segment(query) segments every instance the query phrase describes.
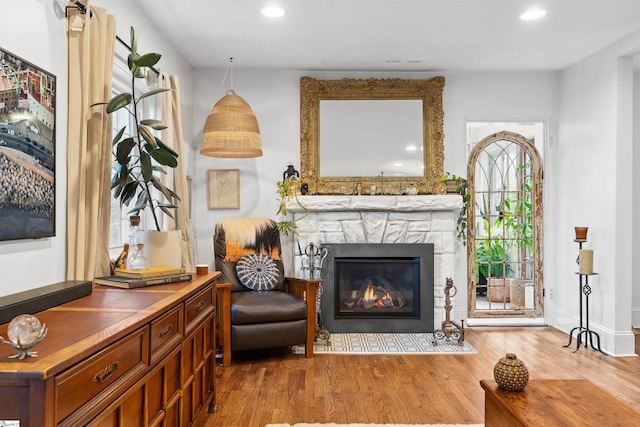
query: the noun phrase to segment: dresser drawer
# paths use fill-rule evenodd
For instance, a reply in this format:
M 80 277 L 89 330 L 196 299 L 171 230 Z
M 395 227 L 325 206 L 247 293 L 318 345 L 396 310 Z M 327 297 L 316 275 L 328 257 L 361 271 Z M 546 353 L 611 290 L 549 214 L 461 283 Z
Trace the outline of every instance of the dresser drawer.
M 60 423 L 90 401 L 91 407 L 86 410 L 91 411 L 95 408 L 100 410 L 100 406 L 107 403 L 106 396 L 117 392 L 119 388 L 124 388 L 129 386 L 146 371 L 149 361 L 149 328 L 145 327 L 129 335 L 73 367 L 55 377 L 56 411 L 56 421 Z M 76 424 L 73 420 L 69 420 L 70 425 Z
M 177 345 L 183 337 L 183 305 L 181 304 L 170 311 L 151 322 L 151 334 L 150 338 L 151 344 L 151 357 L 152 363 L 158 355 L 170 350 L 173 343 Z
M 208 286 L 208 287 L 193 297 L 187 300 L 185 305 L 186 309 L 186 333 L 188 334 L 193 327 L 209 313 L 214 309 L 214 301 L 213 286 Z

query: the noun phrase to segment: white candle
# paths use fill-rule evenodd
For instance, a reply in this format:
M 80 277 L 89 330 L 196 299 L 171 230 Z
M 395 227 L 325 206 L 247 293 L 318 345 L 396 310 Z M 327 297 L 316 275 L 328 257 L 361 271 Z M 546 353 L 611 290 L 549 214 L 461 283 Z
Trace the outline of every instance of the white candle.
M 582 249 L 580 251 L 579 274 L 593 274 L 593 250 L 589 249 Z

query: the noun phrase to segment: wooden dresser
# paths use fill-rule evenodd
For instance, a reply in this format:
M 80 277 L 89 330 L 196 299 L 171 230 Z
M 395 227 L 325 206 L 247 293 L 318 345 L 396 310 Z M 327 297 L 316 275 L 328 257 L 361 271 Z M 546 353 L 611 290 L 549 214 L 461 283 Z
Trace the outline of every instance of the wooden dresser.
M 134 289 L 122 289 L 94 285 L 92 294 L 35 314 L 48 328 L 47 337 L 33 348 L 38 357 L 28 357 L 21 361 L 6 358 L 18 351 L 6 345 L 0 345 L 0 420 L 20 420 L 20 427 L 86 426 L 135 427 L 140 426 L 191 426 L 215 406 L 215 295 L 214 282 L 219 272 L 193 276 L 192 281 Z M 7 323 L 0 326 L 0 335 L 7 339 Z

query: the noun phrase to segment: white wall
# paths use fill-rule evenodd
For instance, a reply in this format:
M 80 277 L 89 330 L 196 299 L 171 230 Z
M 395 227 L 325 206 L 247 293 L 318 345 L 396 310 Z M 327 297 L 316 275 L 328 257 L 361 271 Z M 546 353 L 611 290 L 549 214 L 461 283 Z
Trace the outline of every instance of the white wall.
M 557 89 L 557 72 L 540 72 L 538 73 L 446 73 L 447 84 L 444 91 L 445 131 L 445 170 L 466 176 L 467 148 L 466 122 L 470 120 L 479 121 L 524 121 L 539 120 L 551 123 L 555 120 Z M 456 282 L 459 290 L 466 287 L 467 277 L 466 248 L 458 245 L 458 252 L 456 270 Z M 545 200 L 543 206 L 544 234 L 550 241 L 553 237 L 553 216 L 549 216 L 547 194 L 553 194 L 553 189 L 549 182 L 544 183 Z M 467 319 L 467 292 L 459 292 L 454 307 L 454 319 Z M 545 142 L 543 170 L 545 177 L 553 175 L 555 151 Z M 543 282 L 545 287 L 553 286 L 547 278 L 548 273 L 547 264 L 543 266 Z M 546 304 L 544 308 L 546 318 L 554 308 Z M 544 260 L 552 257 L 544 244 Z M 490 324 L 493 319 L 480 319 L 479 322 Z M 518 319 L 517 323 L 530 323 L 530 319 Z
M 430 78 L 437 74 L 425 73 L 404 73 L 398 74 L 323 72 L 271 72 L 243 71 L 238 69 L 239 64 L 234 64 L 234 90 L 251 105 L 258 119 L 261 132 L 264 156 L 256 159 L 224 159 L 196 156 L 196 174 L 194 178 L 197 246 L 195 261 L 213 266 L 213 234 L 215 224 L 225 217 L 277 217 L 276 182 L 281 180 L 288 163 L 293 163 L 298 171 L 300 167 L 299 149 L 300 113 L 299 78 L 304 75 L 325 79 L 356 78 Z M 556 109 L 556 72 L 536 73 L 442 73 L 446 80 L 443 96 L 445 147 L 445 169 L 466 177 L 466 136 L 465 119 L 504 120 L 551 119 Z M 223 210 L 208 210 L 207 204 L 206 170 L 236 168 L 240 170 L 241 184 L 241 201 L 239 209 Z M 222 84 L 224 70 L 196 70 L 195 148 L 199 151 L 202 128 L 209 110 L 224 95 L 230 83 Z M 466 286 L 466 248 L 459 244 L 457 250 L 454 282 L 460 290 Z M 454 305 L 454 319 L 466 318 L 466 292 L 459 292 Z M 346 164 L 358 159 L 344 159 Z
M 66 30 L 64 17 L 57 17 L 53 1 L 33 0 L 22 0 L 14 2 L 2 2 L 2 24 L 0 28 L 0 46 L 57 76 L 56 124 L 56 236 L 51 238 L 0 242 L 0 296 L 7 295 L 63 281 L 65 277 L 66 193 L 67 88 L 66 49 Z M 182 106 L 185 140 L 193 141 L 191 120 L 193 116 L 193 74 L 191 68 L 160 31 L 148 23 L 132 2 L 123 0 L 115 1 L 91 1 L 92 5 L 104 7 L 116 18 L 117 34 L 128 43 L 130 25 L 134 26 L 138 35 L 140 52 L 159 51 L 163 56 L 159 64 L 163 73 L 180 75 L 182 90 Z M 193 175 L 193 152 L 188 150 L 187 165 Z
M 64 280 L 65 269 L 66 165 L 66 136 L 67 110 L 66 49 L 65 22 L 54 14 L 52 3 L 35 0 L 24 0 L 3 5 L 3 23 L 0 27 L 0 47 L 48 71 L 57 77 L 56 122 L 56 174 L 55 178 L 56 194 L 56 237 L 35 240 L 25 240 L 0 242 L 0 295 L 6 295 Z M 24 25 L 25 20 L 29 22 L 28 30 Z
M 557 284 L 555 318 L 553 324 L 566 332 L 577 325 L 579 290 L 575 261 L 579 247 L 574 241 L 573 226 L 589 226 L 588 241 L 583 247 L 594 249 L 594 270 L 600 275 L 591 277 L 589 283 L 592 289 L 589 314 L 591 327 L 600 334 L 602 347 L 616 355 L 634 354 L 634 337 L 631 330 L 632 268 L 634 260 L 632 239 L 634 228 L 632 212 L 633 198 L 633 137 L 632 108 L 633 76 L 630 55 L 640 44 L 640 35 L 635 35 L 566 69 L 561 74 L 559 100 L 558 140 L 556 149 L 558 153 L 557 206 L 552 214 L 557 223 L 557 236 L 551 243 L 557 256 L 557 267 L 552 278 Z
M 632 91 L 629 63 L 618 57 L 638 53 L 640 35 L 635 35 L 563 71 L 558 82 L 555 73 L 438 73 L 447 77 L 444 92 L 445 127 L 445 170 L 460 174 L 466 171 L 465 120 L 528 119 L 548 119 L 553 123 L 558 122 L 558 137 L 545 153 L 545 192 L 554 196 L 545 200 L 545 286 L 555 288 L 555 298 L 547 300 L 546 313 L 552 324 L 567 330 L 575 325 L 578 309 L 577 280 L 574 273 L 577 248 L 573 240 L 573 226 L 589 225 L 589 245 L 596 253 L 595 268 L 601 274 L 593 279 L 592 323 L 605 336 L 603 346 L 619 355 L 630 351 L 631 335 L 632 283 L 640 281 L 632 269 L 639 233 L 632 225 L 633 202 L 638 203 L 637 188 L 629 190 L 627 181 L 635 181 L 631 168 L 633 150 L 630 126 L 631 98 L 623 95 Z M 275 185 L 290 162 L 299 168 L 299 76 L 309 75 L 319 78 L 356 78 L 379 77 L 428 78 L 434 74 L 420 73 L 389 75 L 372 73 L 243 71 L 240 64 L 235 64 L 234 89 L 254 107 L 261 129 L 265 156 L 255 159 L 215 159 L 198 156 L 202 127 L 209 110 L 228 88 L 222 81 L 224 70 L 199 70 L 195 75 L 172 44 L 128 1 L 94 0 L 92 4 L 105 7 L 116 16 L 118 36 L 128 42 L 130 25 L 136 27 L 141 52 L 158 51 L 164 54 L 159 67 L 166 73 L 179 75 L 182 83 L 182 109 L 186 144 L 191 147 L 186 160 L 193 177 L 194 191 L 192 216 L 196 232 L 196 262 L 211 264 L 213 226 L 224 216 L 276 216 Z M 48 70 L 58 77 L 56 175 L 56 237 L 41 240 L 0 242 L 0 296 L 64 280 L 65 263 L 66 169 L 66 48 L 64 19 L 56 16 L 53 2 L 38 0 L 22 0 L 3 10 L 3 24 L 0 28 L 2 47 Z M 237 210 L 207 210 L 206 170 L 218 168 L 239 168 L 241 175 L 241 208 Z M 455 284 L 465 283 L 464 248 L 459 247 L 461 264 L 456 266 Z M 466 316 L 466 302 L 458 300 L 455 304 L 455 318 Z M 29 36 L 24 36 L 24 17 L 30 19 Z M 640 308 L 640 295 L 636 290 L 633 307 Z

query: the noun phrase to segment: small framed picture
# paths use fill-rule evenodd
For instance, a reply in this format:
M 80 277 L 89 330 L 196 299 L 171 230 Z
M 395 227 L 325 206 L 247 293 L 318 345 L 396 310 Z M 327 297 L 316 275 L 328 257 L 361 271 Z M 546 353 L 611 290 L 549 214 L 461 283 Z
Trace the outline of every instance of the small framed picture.
M 240 208 L 240 192 L 239 169 L 216 169 L 212 170 L 208 170 L 208 209 L 235 209 Z

